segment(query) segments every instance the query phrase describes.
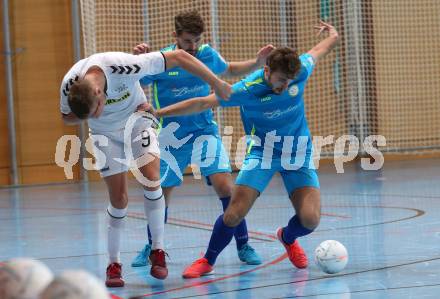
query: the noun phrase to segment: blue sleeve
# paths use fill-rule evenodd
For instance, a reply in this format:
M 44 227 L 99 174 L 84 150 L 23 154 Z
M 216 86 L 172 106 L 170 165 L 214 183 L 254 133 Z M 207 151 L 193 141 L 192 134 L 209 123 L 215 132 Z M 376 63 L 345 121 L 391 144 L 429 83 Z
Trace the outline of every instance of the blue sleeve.
M 145 76 L 143 77 L 139 80 L 141 85 L 144 86 L 146 86 L 152 84 L 154 80 L 154 76 Z
M 299 59 L 300 59 L 302 66 L 307 72 L 307 78 L 310 77 L 313 71 L 315 66 L 315 62 L 313 56 L 307 53 L 303 53 L 305 54 L 300 55 Z
M 216 74 L 221 74 L 225 72 L 228 68 L 228 64 L 225 60 L 221 55 L 219 55 L 221 54 L 211 47 L 210 46 L 210 50 L 213 57 L 213 61 L 212 72 Z
M 227 100 L 220 99 L 217 95 L 217 99 L 221 107 L 226 107 L 241 106 L 245 104 L 247 99 L 249 99 L 250 95 L 250 94 L 245 85 L 243 81 L 240 81 L 232 85 L 232 92 L 230 98 Z

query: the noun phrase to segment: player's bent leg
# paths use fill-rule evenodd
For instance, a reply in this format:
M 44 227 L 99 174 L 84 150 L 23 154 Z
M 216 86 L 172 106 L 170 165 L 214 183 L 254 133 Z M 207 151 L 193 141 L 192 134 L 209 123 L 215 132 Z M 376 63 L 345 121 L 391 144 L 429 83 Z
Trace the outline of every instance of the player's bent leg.
M 227 209 L 224 215 L 220 215 L 215 222 L 209 245 L 204 257 L 198 260 L 185 269 L 183 273 L 183 278 L 194 278 L 202 276 L 212 272 L 216 259 L 221 252 L 231 241 L 235 231 L 235 227 L 240 223 L 254 203 L 259 194 L 257 190 L 244 186 L 235 186 L 230 204 Z
M 320 190 L 314 187 L 304 187 L 298 189 L 294 191 L 290 198 L 302 226 L 308 229 L 313 231 L 318 227 L 320 220 L 321 215 L 321 211 Z
M 176 171 L 176 167 L 182 171 L 186 166 L 188 158 L 184 155 L 176 155 L 171 152 L 163 152 L 165 159 L 159 161 L 159 165 L 157 165 L 157 159 L 153 160 L 155 167 L 144 167 L 140 168 L 144 177 L 148 178 L 148 181 L 153 181 L 162 179 L 163 191 L 165 199 L 165 212 L 163 222 L 167 223 L 168 202 L 173 188 L 181 184 L 181 178 L 173 171 Z M 150 225 L 147 225 L 148 242 L 141 251 L 135 258 L 132 263 L 132 266 L 145 266 L 152 250 L 153 239 Z M 147 155 L 155 155 L 159 157 L 158 147 L 156 147 L 157 143 L 156 137 L 154 132 L 149 132 L 151 142 L 150 145 L 152 148 L 145 151 Z M 177 163 L 174 167 L 170 167 L 170 156 L 177 159 Z M 145 188 L 148 190 L 155 190 L 155 188 Z M 139 151 L 143 151 L 144 149 L 138 147 Z M 145 207 L 147 216 L 148 207 Z M 159 172 L 157 170 L 157 166 L 159 166 Z M 149 221 L 151 223 L 150 218 Z
M 168 204 L 170 200 L 172 191 L 174 189 L 174 185 L 178 186 L 181 182 L 177 176 L 170 170 L 168 165 L 165 161 L 161 160 L 160 163 L 160 173 L 163 180 L 162 184 L 168 186 L 166 187 L 162 186 L 163 193 L 165 198 L 165 213 L 164 222 L 166 225 L 167 221 L 168 209 Z M 133 260 L 131 264 L 132 267 L 142 267 L 147 265 L 149 256 L 151 252 L 152 242 L 152 237 L 150 227 L 151 226 L 147 225 L 147 233 L 148 241 L 138 254 Z M 147 174 L 154 177 L 156 173 Z
M 244 218 L 237 226 L 235 230 L 234 237 L 236 241 L 237 249 L 237 253 L 240 260 L 245 263 L 249 265 L 258 265 L 262 263 L 262 260 L 255 250 L 248 242 L 248 234 L 246 221 Z M 222 203 L 223 210 L 224 212 L 229 204 L 233 186 L 232 177 L 229 172 L 223 172 L 221 173 L 215 173 L 210 176 L 212 184 Z
M 148 243 L 147 243 L 133 260 L 131 264 L 132 267 L 142 267 L 147 265 L 148 263 L 148 259 L 150 255 L 152 248 L 152 237 L 150 227 L 151 226 L 147 225 Z M 175 187 L 163 187 L 162 189 L 165 200 L 165 207 L 164 224 L 168 223 L 167 222 L 168 214 L 168 204 L 170 199 L 171 193 L 174 188 Z
M 297 214 L 291 218 L 287 226 L 283 228 L 279 228 L 277 231 L 277 237 L 286 249 L 292 264 L 298 268 L 306 268 L 308 264 L 307 256 L 299 244 L 297 238 L 307 235 L 313 232 L 319 224 L 320 216 L 320 194 L 319 189 L 312 187 L 304 187 L 296 190 L 291 194 L 290 198 Z
M 144 205 L 145 213 L 151 233 L 152 243 L 149 258 L 151 265 L 150 275 L 158 279 L 165 279 L 168 275 L 168 270 L 166 265 L 164 247 L 164 229 L 165 207 L 165 201 L 162 189 L 159 184 L 160 172 L 160 158 L 157 156 L 147 164 L 143 166 L 139 169 L 146 179 L 151 182 L 157 182 L 156 187 L 154 184 L 147 186 L 144 185 Z
M 217 173 L 214 173 L 208 176 L 212 184 L 214 189 L 219 197 L 229 197 L 231 196 L 234 184 L 233 185 L 232 177 L 230 172 L 221 172 Z
M 203 163 L 199 164 L 202 175 L 209 179 L 221 202 L 224 213 L 225 212 L 231 199 L 232 190 L 234 185 L 231 173 L 231 169 L 228 155 L 222 144 L 220 137 L 216 134 L 214 134 L 208 138 L 210 138 L 211 144 L 216 144 L 215 154 L 211 147 L 210 155 L 205 142 L 201 143 L 195 143 L 194 146 L 198 146 L 200 147 L 195 149 L 201 151 L 200 156 L 208 156 L 214 159 L 209 165 Z M 248 243 L 248 234 L 246 221 L 244 218 L 235 228 L 234 236 L 236 243 L 238 256 L 241 261 L 251 265 L 258 265 L 262 262 L 260 257 Z
M 127 188 L 126 173 L 121 173 L 113 175 L 104 178 L 109 192 L 110 199 L 110 203 L 107 209 L 108 225 L 108 244 L 109 264 L 106 271 L 106 285 L 109 287 L 120 287 L 124 286 L 124 281 L 122 277 L 122 265 L 120 261 L 120 245 L 121 233 L 125 223 L 125 217 L 127 213 L 127 205 L 128 201 L 127 196 Z
M 230 202 L 224 214 L 223 218 L 225 225 L 231 227 L 235 227 L 242 221 L 249 211 L 252 206 L 259 195 L 259 193 L 256 189 L 243 185 L 236 185 L 233 190 L 233 194 Z

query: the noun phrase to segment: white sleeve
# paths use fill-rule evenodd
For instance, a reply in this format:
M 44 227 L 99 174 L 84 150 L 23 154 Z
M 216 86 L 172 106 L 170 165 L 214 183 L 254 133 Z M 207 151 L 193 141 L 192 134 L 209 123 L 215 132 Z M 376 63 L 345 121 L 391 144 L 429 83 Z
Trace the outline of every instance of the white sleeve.
M 62 114 L 66 114 L 66 115 L 70 113 L 71 111 L 71 110 L 68 104 L 67 98 L 68 97 L 64 95 L 62 90 L 61 89 L 60 106 L 60 111 Z
M 68 104 L 68 96 L 70 89 L 74 82 L 78 80 L 79 76 L 77 75 L 72 75 L 71 77 L 67 76 L 70 74 L 67 74 L 64 78 L 61 84 L 60 91 L 60 112 L 63 114 L 68 114 L 72 111 L 71 110 Z
M 134 55 L 125 53 L 118 53 L 118 59 L 111 59 L 111 64 L 107 66 L 106 72 L 111 75 L 116 77 L 121 75 L 125 77 L 129 76 L 133 79 L 138 80 L 147 75 L 155 75 L 164 72 L 166 67 L 165 58 L 161 52 L 152 52 L 138 55 Z

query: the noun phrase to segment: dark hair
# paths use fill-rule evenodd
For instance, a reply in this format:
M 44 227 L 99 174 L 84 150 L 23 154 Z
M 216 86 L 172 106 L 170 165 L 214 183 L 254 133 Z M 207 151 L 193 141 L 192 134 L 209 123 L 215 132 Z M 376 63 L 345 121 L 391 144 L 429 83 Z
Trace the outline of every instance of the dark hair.
M 181 12 L 175 16 L 174 20 L 175 22 L 175 31 L 177 35 L 179 35 L 184 32 L 186 32 L 195 35 L 201 35 L 205 29 L 205 25 L 203 20 L 201 16 L 197 10 L 187 11 Z
M 91 107 L 94 101 L 93 89 L 87 81 L 84 80 L 77 82 L 70 87 L 70 92 L 68 96 L 68 104 L 73 113 L 80 119 L 85 119 L 89 117 Z
M 289 47 L 281 47 L 277 48 L 270 53 L 267 58 L 266 64 L 269 68 L 271 72 L 279 71 L 286 75 L 289 79 L 293 79 L 296 76 L 300 69 L 301 65 L 298 55 L 296 51 Z

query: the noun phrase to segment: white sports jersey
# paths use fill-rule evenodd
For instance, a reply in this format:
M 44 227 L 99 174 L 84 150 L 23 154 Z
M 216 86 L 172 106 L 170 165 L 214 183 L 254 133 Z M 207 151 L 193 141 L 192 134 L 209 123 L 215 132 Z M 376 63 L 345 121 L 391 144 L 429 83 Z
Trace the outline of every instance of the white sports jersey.
M 63 79 L 60 91 L 61 95 L 60 106 L 61 113 L 66 114 L 71 112 L 67 99 L 69 92 L 69 88 L 79 79 L 83 78 L 88 70 L 93 66 L 98 66 L 104 73 L 107 81 L 106 100 L 104 109 L 99 118 L 89 118 L 88 122 L 90 129 L 94 132 L 105 132 L 114 130 L 124 128 L 127 120 L 136 109 L 138 105 L 146 101 L 145 95 L 140 85 L 139 80 L 146 75 L 154 75 L 164 72 L 166 67 L 164 55 L 159 52 L 155 52 L 138 55 L 133 55 L 120 52 L 107 52 L 92 55 L 77 62 L 68 72 Z

